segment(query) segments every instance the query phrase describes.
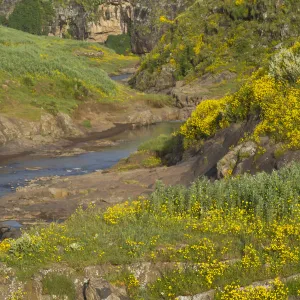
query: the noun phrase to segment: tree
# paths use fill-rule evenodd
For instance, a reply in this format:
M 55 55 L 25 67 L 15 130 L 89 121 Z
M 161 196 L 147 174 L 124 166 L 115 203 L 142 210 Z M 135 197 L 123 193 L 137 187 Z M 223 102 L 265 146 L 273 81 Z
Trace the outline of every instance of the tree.
M 41 35 L 42 33 L 42 8 L 39 0 L 24 0 L 17 4 L 13 12 L 10 16 L 8 22 L 8 26 L 13 28 L 34 34 Z

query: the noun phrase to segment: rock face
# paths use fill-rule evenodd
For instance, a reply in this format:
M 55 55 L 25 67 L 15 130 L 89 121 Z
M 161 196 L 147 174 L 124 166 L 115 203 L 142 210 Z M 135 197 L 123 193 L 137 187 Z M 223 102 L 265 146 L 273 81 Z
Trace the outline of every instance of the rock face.
M 139 54 L 143 54 L 151 51 L 158 41 L 162 35 L 165 30 L 165 27 L 160 25 L 158 21 L 161 15 L 165 15 L 169 19 L 173 20 L 176 16 L 191 4 L 193 2 L 190 0 L 132 0 L 132 2 L 134 9 L 131 32 L 132 48 L 133 52 Z
M 107 0 L 92 11 L 88 11 L 81 5 L 74 1 L 67 4 L 55 7 L 56 14 L 55 18 L 49 28 L 50 35 L 62 37 L 73 37 L 77 39 L 105 43 L 109 35 L 117 35 L 129 33 L 131 37 L 132 51 L 138 54 L 143 54 L 151 51 L 165 30 L 165 27 L 158 23 L 159 18 L 163 12 L 169 19 L 173 19 L 188 6 L 191 0 Z M 22 0 L 3 0 L 0 4 L 0 15 L 7 17 L 12 13 L 16 4 Z
M 128 33 L 129 28 L 132 17 L 132 7 L 129 1 L 123 0 L 122 1 L 116 0 L 108 0 L 107 2 L 99 6 L 95 12 L 92 12 L 95 16 L 91 19 L 91 12 L 85 11 L 84 7 L 74 2 L 67 6 L 60 6 L 56 8 L 56 17 L 50 29 L 50 34 L 61 37 L 68 36 L 72 36 L 78 39 L 86 39 L 90 41 L 104 43 L 107 39 L 109 35 L 118 35 Z
M 14 119 L 0 114 L 0 146 L 5 146 L 8 142 L 14 142 L 19 145 L 14 145 L 14 151 L 12 148 L 11 154 L 15 154 L 13 152 L 20 151 L 19 146 L 28 143 L 25 141 L 31 141 L 32 145 L 39 144 L 48 143 L 56 139 L 59 139 L 65 137 L 77 137 L 83 135 L 80 129 L 78 129 L 69 116 L 63 113 L 59 113 L 55 116 L 46 113 L 42 115 L 40 122 L 31 122 L 19 119 Z M 1 147 L 1 150 L 5 150 L 4 147 Z
M 22 0 L 2 0 L 4 1 L 0 2 L 0 16 L 8 16 L 12 13 L 14 9 L 16 4 Z
M 21 236 L 21 233 L 20 228 L 14 227 L 9 224 L 10 223 L 4 222 L 0 222 L 0 241 L 1 241 L 8 238 L 17 238 Z

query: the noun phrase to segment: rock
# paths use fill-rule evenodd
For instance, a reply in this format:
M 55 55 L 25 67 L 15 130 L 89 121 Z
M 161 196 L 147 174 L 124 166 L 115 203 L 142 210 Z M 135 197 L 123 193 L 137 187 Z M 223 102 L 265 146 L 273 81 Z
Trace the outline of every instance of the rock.
M 20 228 L 14 227 L 6 224 L 6 222 L 1 222 L 0 225 L 0 241 L 8 238 L 12 238 L 15 239 L 21 236 L 21 233 Z
M 93 278 L 88 281 L 87 286 L 85 293 L 86 299 L 93 300 L 125 300 L 130 299 L 127 295 L 127 293 L 125 287 L 122 288 L 113 286 L 113 285 L 102 279 L 100 279 Z
M 66 114 L 60 112 L 59 114 L 58 112 L 56 119 L 57 119 L 58 127 L 62 129 L 65 135 L 74 137 L 83 135 L 83 134 L 75 125 L 72 120 L 70 116 Z
M 226 154 L 217 164 L 218 176 L 218 178 L 222 178 L 233 174 L 240 174 L 242 170 L 238 168 L 238 165 L 248 158 L 252 157 L 256 154 L 257 148 L 257 144 L 251 141 L 249 141 L 244 143 L 237 146 Z
M 49 188 L 49 191 L 51 195 L 52 195 L 54 199 L 62 199 L 66 198 L 69 194 L 69 191 L 67 189 L 53 188 Z
M 3 90 L 7 91 L 9 89 L 8 85 L 4 84 L 1 86 Z
M 180 296 L 175 299 L 182 300 L 211 300 L 215 299 L 215 294 L 216 294 L 215 290 L 211 290 L 207 292 L 206 292 L 191 296 Z
M 158 116 L 153 114 L 150 110 L 145 110 L 147 111 L 137 112 L 130 116 L 128 118 L 129 123 L 131 123 L 139 126 L 143 126 L 152 124 L 162 121 L 162 119 Z
M 133 15 L 131 32 L 130 33 L 131 37 L 132 51 L 137 54 L 142 54 L 150 52 L 154 47 L 157 43 L 160 38 L 167 28 L 167 27 L 158 25 L 157 21 L 161 15 L 162 10 L 165 16 L 170 19 L 174 20 L 178 14 L 188 7 L 192 2 L 191 0 L 138 0 L 140 1 L 135 1 L 136 5 L 133 5 Z
M 21 119 L 10 118 L 0 114 L 0 146 L 6 146 L 1 149 L 10 155 L 19 153 L 32 148 L 37 148 L 44 144 L 49 144 L 58 139 L 65 137 L 77 137 L 83 135 L 83 132 L 77 127 L 69 116 L 59 112 L 56 117 L 45 112 L 41 117 L 40 121 L 32 122 Z

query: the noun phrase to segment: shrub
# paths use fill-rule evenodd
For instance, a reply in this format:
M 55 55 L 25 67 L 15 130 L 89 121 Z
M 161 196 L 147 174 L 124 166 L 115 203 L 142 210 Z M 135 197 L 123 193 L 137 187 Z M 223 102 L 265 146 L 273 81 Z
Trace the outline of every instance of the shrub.
M 226 97 L 222 100 L 206 100 L 201 102 L 197 107 L 185 124 L 180 128 L 180 132 L 187 140 L 202 139 L 209 137 L 215 133 L 219 129 L 225 126 L 223 115 L 225 111 L 226 103 Z
M 7 25 L 10 27 L 30 33 L 39 35 L 43 34 L 48 35 L 48 27 L 54 16 L 54 11 L 51 0 L 42 1 L 40 0 L 23 0 L 18 3 L 12 13 L 9 17 Z
M 8 22 L 8 26 L 13 28 L 34 34 L 40 35 L 42 32 L 42 17 L 41 6 L 39 0 L 24 0 L 17 4 L 13 12 L 10 16 Z
M 288 81 L 291 83 L 296 83 L 298 79 L 299 81 L 300 75 L 300 53 L 298 49 L 299 49 L 300 44 L 298 42 L 297 51 L 293 50 L 296 48 L 287 49 L 283 49 L 272 58 L 270 64 L 270 75 L 279 81 Z
M 110 35 L 107 40 L 105 44 L 107 47 L 113 49 L 117 54 L 128 55 L 130 52 L 131 54 L 131 47 L 130 36 L 127 34 L 123 34 L 121 35 Z

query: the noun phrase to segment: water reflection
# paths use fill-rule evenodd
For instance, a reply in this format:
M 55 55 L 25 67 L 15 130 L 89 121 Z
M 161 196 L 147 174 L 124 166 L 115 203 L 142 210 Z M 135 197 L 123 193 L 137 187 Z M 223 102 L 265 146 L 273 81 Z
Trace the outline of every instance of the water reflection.
M 85 153 L 80 155 L 71 157 L 41 158 L 29 156 L 20 158 L 10 162 L 6 165 L 0 165 L 0 197 L 14 190 L 19 186 L 23 186 L 30 180 L 38 177 L 55 176 L 64 176 L 77 175 L 94 172 L 94 171 L 108 168 L 115 164 L 121 159 L 128 156 L 137 149 L 140 144 L 148 140 L 161 134 L 169 134 L 179 129 L 180 123 L 176 122 L 169 122 L 124 132 L 114 137 L 112 141 L 125 141 L 115 146 L 97 150 L 97 151 Z

